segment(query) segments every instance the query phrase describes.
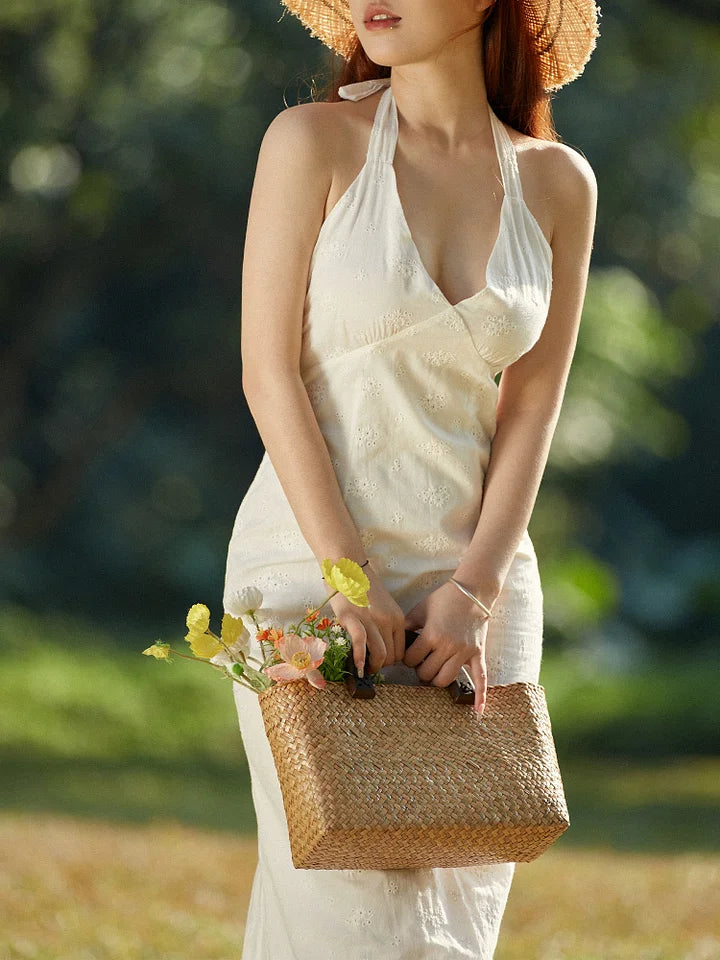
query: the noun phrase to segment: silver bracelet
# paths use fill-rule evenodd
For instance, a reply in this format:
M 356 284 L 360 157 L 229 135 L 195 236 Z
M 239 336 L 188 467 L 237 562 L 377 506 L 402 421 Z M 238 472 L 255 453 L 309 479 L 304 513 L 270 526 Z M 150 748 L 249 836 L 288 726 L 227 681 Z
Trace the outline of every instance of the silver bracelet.
M 491 610 L 460 583 L 451 576 L 448 581 L 455 584 L 461 591 L 478 605 L 486 614 L 489 619 L 492 615 Z

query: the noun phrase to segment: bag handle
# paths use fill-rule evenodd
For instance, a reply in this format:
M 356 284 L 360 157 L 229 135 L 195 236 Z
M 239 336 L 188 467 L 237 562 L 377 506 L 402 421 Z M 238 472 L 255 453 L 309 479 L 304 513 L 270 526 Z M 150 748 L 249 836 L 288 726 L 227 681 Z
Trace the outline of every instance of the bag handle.
M 346 687 L 353 698 L 367 699 L 374 698 L 376 694 L 376 687 L 369 674 L 369 650 L 366 650 L 366 655 L 364 669 L 364 676 L 360 679 L 353 657 L 352 647 L 347 655 L 346 668 L 349 672 L 345 680 Z M 458 678 L 451 683 L 448 688 L 451 698 L 455 702 L 461 704 L 470 704 L 474 703 L 475 690 L 472 681 Z M 416 638 L 419 631 L 405 629 L 405 650 Z

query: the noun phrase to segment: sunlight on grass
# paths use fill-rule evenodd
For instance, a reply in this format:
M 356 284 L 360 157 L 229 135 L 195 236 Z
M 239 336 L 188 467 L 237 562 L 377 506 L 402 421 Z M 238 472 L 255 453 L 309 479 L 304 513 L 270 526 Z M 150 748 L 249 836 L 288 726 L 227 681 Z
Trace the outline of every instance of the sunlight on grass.
M 203 831 L 160 819 L 145 826 L 114 825 L 65 817 L 4 814 L 0 817 L 0 887 L 4 896 L 3 932 L 0 936 L 0 956 L 12 960 L 240 960 L 245 919 L 256 860 L 256 837 Z M 716 960 L 720 954 L 720 858 L 697 854 L 654 856 L 572 849 L 561 841 L 536 861 L 517 865 L 495 960 Z
M 136 651 L 87 625 L 15 610 L 0 611 L 0 759 L 3 765 L 0 824 L 0 895 L 3 899 L 0 958 L 13 960 L 239 960 L 256 855 L 255 826 L 248 770 L 230 686 L 215 671 L 191 665 L 151 662 L 139 653 L 153 638 L 137 638 Z M 518 864 L 495 960 L 720 960 L 720 775 L 713 673 L 708 662 L 658 663 L 640 673 L 612 674 L 584 661 L 546 655 L 541 680 L 545 686 L 571 818 L 570 828 L 552 849 L 532 864 Z
M 570 848 L 560 842 L 535 861 L 517 865 L 495 960 L 716 960 L 720 955 L 720 857 L 701 854 L 651 855 Z
M 4 917 L 0 939 L 0 957 L 48 960 L 212 960 L 239 957 L 246 910 L 256 858 L 255 837 L 223 836 L 161 821 L 139 828 L 66 818 L 5 815 L 0 820 L 0 882 L 4 895 Z
M 694 850 L 720 854 L 720 757 L 686 756 L 642 761 L 632 758 L 576 758 L 561 760 L 561 768 L 572 825 L 563 838 L 563 843 L 618 850 L 676 853 Z

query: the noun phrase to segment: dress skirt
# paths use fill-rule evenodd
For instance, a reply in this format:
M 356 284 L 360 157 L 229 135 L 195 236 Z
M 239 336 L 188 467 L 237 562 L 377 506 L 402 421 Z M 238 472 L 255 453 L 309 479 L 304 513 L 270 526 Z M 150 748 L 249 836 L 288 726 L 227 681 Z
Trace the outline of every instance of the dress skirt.
M 287 823 L 278 778 L 256 693 L 234 682 L 233 692 L 251 779 L 252 796 L 257 822 L 258 858 L 246 922 L 242 960 L 475 960 L 492 960 L 514 872 L 514 862 L 459 868 L 380 870 L 299 870 L 292 864 Z M 485 647 L 488 685 L 521 681 L 538 682 L 542 650 L 543 599 L 535 550 L 526 532 L 516 554 L 488 625 Z M 272 581 L 278 569 L 234 567 L 230 550 L 225 596 L 252 583 L 263 588 L 268 601 L 267 624 L 285 625 L 302 617 L 305 602 L 318 604 L 326 594 L 316 560 L 297 565 L 294 583 Z M 391 591 L 405 613 L 452 574 L 452 570 L 429 571 L 408 581 L 405 588 Z M 392 683 L 419 683 L 415 669 L 400 663 L 381 669 L 385 678 Z M 254 637 L 250 652 L 260 653 Z

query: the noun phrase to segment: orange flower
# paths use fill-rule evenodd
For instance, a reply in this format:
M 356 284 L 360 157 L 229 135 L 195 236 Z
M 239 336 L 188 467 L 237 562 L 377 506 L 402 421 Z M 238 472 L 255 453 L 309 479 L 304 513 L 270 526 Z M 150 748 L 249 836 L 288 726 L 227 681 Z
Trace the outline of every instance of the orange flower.
M 325 629 L 333 623 L 332 618 L 325 617 L 316 624 L 316 628 L 320 630 Z
M 309 623 L 313 622 L 319 616 L 319 612 L 316 608 L 308 607 L 306 609 L 306 616 L 304 619 Z
M 269 642 L 275 646 L 277 646 L 278 642 L 283 636 L 283 627 L 279 628 L 266 628 L 260 631 L 256 635 L 257 641 L 265 641 Z

